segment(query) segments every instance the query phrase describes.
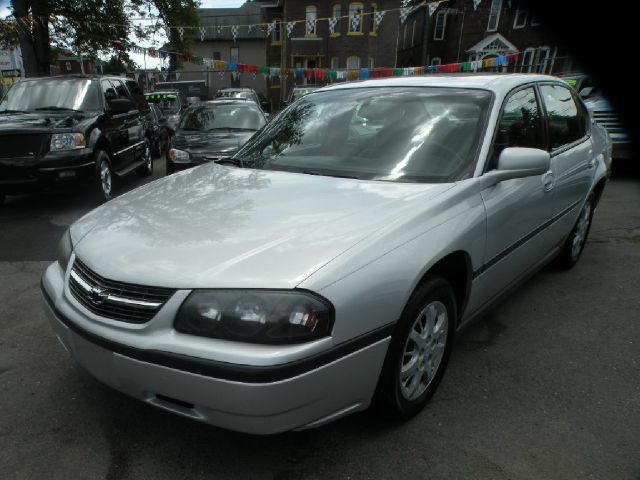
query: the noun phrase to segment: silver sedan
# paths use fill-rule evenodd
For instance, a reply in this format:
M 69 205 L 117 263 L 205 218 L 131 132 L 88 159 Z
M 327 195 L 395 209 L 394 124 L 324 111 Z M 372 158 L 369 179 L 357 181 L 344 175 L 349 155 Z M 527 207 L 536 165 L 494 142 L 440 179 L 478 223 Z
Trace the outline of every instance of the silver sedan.
M 41 284 L 50 323 L 69 353 L 99 380 L 135 398 L 180 415 L 231 429 L 262 434 L 315 427 L 376 403 L 384 413 L 400 419 L 418 414 L 435 391 L 445 371 L 456 332 L 488 310 L 495 302 L 548 262 L 570 269 L 581 256 L 595 209 L 605 186 L 611 151 L 610 140 L 592 120 L 579 97 L 567 84 L 553 77 L 532 75 L 453 76 L 369 80 L 319 89 L 285 109 L 224 164 L 208 164 L 148 184 L 103 205 L 72 225 L 61 241 L 58 260 L 47 268 Z

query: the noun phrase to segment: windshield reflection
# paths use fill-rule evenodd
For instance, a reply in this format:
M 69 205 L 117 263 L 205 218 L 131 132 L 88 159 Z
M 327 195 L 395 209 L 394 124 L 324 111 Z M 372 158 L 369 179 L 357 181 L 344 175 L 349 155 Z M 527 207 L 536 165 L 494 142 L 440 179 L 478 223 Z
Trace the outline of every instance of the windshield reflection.
M 438 183 L 454 181 L 471 175 L 492 97 L 490 92 L 481 90 L 423 87 L 364 88 L 342 89 L 311 93 L 289 107 L 242 148 L 236 156 L 248 167 L 254 168 L 385 181 Z

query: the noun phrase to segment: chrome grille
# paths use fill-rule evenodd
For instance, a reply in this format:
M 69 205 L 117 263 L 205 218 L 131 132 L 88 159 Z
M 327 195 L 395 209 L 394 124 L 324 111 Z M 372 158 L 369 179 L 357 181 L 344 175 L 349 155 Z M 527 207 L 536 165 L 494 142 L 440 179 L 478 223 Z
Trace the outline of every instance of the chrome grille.
M 83 262 L 76 258 L 70 274 L 69 283 L 70 290 L 75 299 L 86 308 L 97 315 L 111 319 L 138 324 L 147 322 L 158 312 L 174 292 L 174 290 L 160 287 L 149 287 L 108 280 L 89 269 Z
M 593 111 L 593 117 L 596 122 L 606 128 L 610 134 L 615 133 L 625 133 L 625 130 L 621 122 L 615 112 L 610 110 L 603 110 L 599 111 Z

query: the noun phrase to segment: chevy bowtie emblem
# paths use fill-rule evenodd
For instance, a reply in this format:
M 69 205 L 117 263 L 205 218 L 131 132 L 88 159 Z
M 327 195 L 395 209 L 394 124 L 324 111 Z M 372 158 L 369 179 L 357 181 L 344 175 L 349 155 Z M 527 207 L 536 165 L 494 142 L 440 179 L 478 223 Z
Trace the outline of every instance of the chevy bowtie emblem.
M 92 287 L 89 293 L 89 297 L 92 303 L 99 305 L 103 303 L 108 298 L 108 294 L 105 289 L 102 288 Z

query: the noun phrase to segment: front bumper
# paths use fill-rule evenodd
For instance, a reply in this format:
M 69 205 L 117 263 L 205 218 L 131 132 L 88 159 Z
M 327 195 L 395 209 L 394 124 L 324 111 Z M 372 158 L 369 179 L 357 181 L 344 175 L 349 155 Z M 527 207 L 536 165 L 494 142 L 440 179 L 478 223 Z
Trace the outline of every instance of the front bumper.
M 50 152 L 41 157 L 2 158 L 2 154 L 0 151 L 0 192 L 7 194 L 17 194 L 30 193 L 63 186 L 90 181 L 95 176 L 95 163 L 93 151 L 88 148 L 64 152 Z
M 44 274 L 42 287 L 47 317 L 62 344 L 78 363 L 99 380 L 124 393 L 171 412 L 221 427 L 253 434 L 269 434 L 318 426 L 352 412 L 367 408 L 371 400 L 390 340 L 390 328 L 347 348 L 341 347 L 331 350 L 337 354 L 330 356 L 323 354 L 293 362 L 283 363 L 277 357 L 269 358 L 270 364 L 261 366 L 237 365 L 126 345 L 88 332 L 70 317 L 82 314 L 67 298 L 63 272 L 55 262 Z M 319 358 L 325 358 L 319 365 L 315 360 Z

